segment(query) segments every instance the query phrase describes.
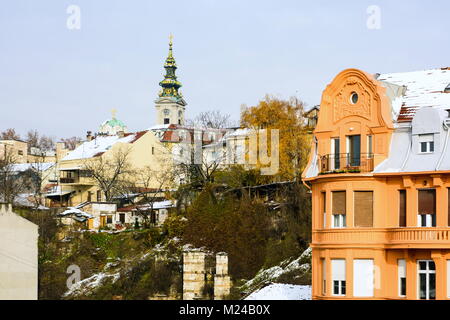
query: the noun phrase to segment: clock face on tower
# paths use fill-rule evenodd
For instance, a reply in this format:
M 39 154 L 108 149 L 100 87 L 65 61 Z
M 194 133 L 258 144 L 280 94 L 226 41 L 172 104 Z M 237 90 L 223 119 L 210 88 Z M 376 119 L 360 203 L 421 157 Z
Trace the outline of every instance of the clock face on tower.
M 166 116 L 170 114 L 170 110 L 168 109 L 164 109 L 163 113 L 164 111 L 164 115 L 166 115 Z

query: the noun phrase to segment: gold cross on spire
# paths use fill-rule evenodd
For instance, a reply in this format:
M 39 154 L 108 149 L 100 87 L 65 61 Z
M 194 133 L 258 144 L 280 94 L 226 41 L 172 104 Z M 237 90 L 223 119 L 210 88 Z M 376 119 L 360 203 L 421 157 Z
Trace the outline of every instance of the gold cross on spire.
M 170 32 L 169 37 L 169 45 L 172 46 L 173 38 L 173 36 Z
M 112 117 L 114 120 L 116 117 L 116 115 L 117 111 L 114 107 L 111 111 Z

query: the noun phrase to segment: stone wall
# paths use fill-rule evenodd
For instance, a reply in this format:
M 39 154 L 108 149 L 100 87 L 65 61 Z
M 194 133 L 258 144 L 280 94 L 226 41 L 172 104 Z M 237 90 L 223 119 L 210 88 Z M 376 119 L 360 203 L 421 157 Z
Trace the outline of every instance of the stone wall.
M 228 255 L 225 253 L 219 253 L 215 256 L 210 253 L 207 253 L 200 250 L 188 250 L 183 253 L 183 300 L 196 300 L 212 298 L 219 300 L 223 299 L 230 294 L 231 280 L 228 274 Z M 213 292 L 207 292 L 210 285 Z

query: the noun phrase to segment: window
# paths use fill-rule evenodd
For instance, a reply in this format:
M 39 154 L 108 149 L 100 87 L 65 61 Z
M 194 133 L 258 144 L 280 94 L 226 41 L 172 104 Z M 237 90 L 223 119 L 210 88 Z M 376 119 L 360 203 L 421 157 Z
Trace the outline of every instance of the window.
M 322 295 L 326 295 L 326 259 L 322 258 L 321 260 L 322 276 Z
M 350 101 L 352 104 L 356 104 L 357 103 L 359 98 L 357 93 L 355 92 L 354 92 L 351 94 Z
M 436 299 L 436 294 L 435 290 L 436 286 L 436 274 L 435 263 L 431 260 L 423 260 L 418 262 L 418 298 L 424 300 L 432 300 Z
M 450 298 L 450 260 L 445 261 L 447 262 L 447 278 L 446 276 L 447 280 L 447 298 Z
M 354 227 L 373 227 L 373 191 L 354 191 Z
M 164 124 L 169 124 L 170 123 L 170 119 L 168 118 L 164 118 Z
M 406 297 L 406 260 L 402 259 L 399 259 L 398 262 L 398 293 L 399 297 Z
M 369 159 L 373 158 L 373 137 L 372 135 L 368 135 L 367 138 L 367 147 L 368 157 Z
M 359 167 L 361 164 L 361 136 L 359 135 L 354 135 L 352 136 L 347 136 L 347 150 L 348 154 L 347 165 L 351 166 L 352 167 Z
M 406 190 L 399 190 L 399 227 L 406 227 L 406 194 Z
M 450 226 L 450 188 L 446 189 L 448 190 L 448 226 Z
M 331 141 L 331 152 L 332 156 L 330 160 L 331 161 L 330 165 L 332 165 L 331 171 L 332 170 L 336 170 L 340 169 L 340 138 L 333 138 Z
M 346 226 L 346 192 L 344 191 L 334 191 L 336 192 L 332 192 L 332 202 L 333 224 L 333 228 L 345 228 Z
M 24 150 L 18 150 L 18 155 L 22 155 L 21 156 L 24 154 L 23 151 Z
M 418 190 L 418 202 L 419 200 L 418 207 L 419 211 L 418 212 L 418 227 L 436 227 L 436 189 L 427 189 L 425 190 Z
M 353 262 L 353 295 L 356 297 L 374 297 L 374 261 L 370 259 L 364 259 L 360 260 L 356 258 Z
M 434 151 L 434 135 L 432 134 L 427 134 L 423 135 L 419 135 L 420 151 L 420 153 L 433 153 Z
M 113 220 L 112 215 L 108 215 L 107 218 L 107 224 L 112 224 L 113 222 Z
M 97 202 L 101 202 L 102 200 L 101 194 L 101 190 L 97 190 Z
M 332 277 L 332 283 L 333 287 L 332 291 L 334 296 L 345 296 L 346 294 L 346 261 L 342 259 L 333 259 L 332 261 L 331 259 Z
M 154 155 L 155 153 L 155 148 L 153 145 L 151 149 L 151 154 Z
M 323 214 L 323 220 L 322 222 L 323 228 L 326 228 L 326 192 L 321 192 L 321 211 Z

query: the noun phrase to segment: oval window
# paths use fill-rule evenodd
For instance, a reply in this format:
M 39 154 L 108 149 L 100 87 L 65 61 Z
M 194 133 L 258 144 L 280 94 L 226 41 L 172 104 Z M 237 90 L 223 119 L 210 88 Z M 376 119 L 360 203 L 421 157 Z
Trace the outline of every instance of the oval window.
M 354 92 L 351 94 L 350 101 L 352 104 L 356 104 L 358 102 L 358 98 L 359 98 L 357 93 L 355 92 Z

